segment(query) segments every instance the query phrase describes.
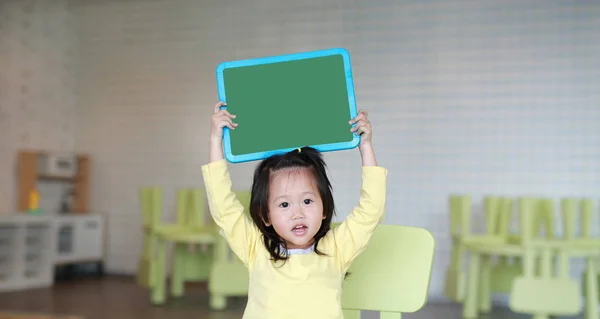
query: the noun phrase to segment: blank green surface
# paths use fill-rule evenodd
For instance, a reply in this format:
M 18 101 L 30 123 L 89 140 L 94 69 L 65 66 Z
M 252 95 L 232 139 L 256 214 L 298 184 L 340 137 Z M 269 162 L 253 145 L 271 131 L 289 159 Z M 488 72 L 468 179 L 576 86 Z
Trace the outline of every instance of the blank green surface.
M 225 69 L 223 75 L 228 111 L 238 117 L 233 120 L 240 125 L 234 130 L 230 130 L 231 154 L 237 155 L 310 145 L 316 145 L 352 141 L 353 135 L 350 131 L 350 110 L 343 59 L 341 55 L 323 57 Z

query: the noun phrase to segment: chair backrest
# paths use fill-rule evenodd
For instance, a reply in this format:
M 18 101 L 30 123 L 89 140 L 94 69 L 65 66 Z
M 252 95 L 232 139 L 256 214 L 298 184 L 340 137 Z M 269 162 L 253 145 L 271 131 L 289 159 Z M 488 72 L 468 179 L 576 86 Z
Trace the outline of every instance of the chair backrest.
M 182 227 L 204 227 L 206 222 L 204 190 L 199 188 L 183 188 L 178 190 L 177 191 L 177 214 L 176 223 Z
M 486 234 L 490 236 L 497 236 L 506 239 L 509 234 L 510 223 L 512 218 L 513 204 L 513 200 L 507 197 L 493 196 L 484 196 L 484 207 L 486 223 Z
M 353 263 L 349 270 L 350 274 L 343 284 L 342 307 L 346 313 L 363 310 L 378 311 L 382 314 L 394 314 L 415 312 L 423 307 L 427 299 L 434 255 L 435 242 L 431 233 L 421 228 L 393 225 L 379 225 L 373 235 L 367 248 Z
M 159 226 L 162 222 L 163 193 L 162 188 L 158 187 L 149 186 L 147 187 L 142 187 L 139 189 L 140 203 L 142 215 L 142 223 L 145 230 L 150 231 L 154 227 Z
M 451 234 L 454 239 L 461 237 L 468 237 L 471 233 L 471 220 L 472 216 L 471 207 L 471 197 L 468 195 L 460 195 L 456 194 L 449 197 L 450 223 L 450 228 Z
M 537 203 L 536 212 L 534 222 L 534 237 L 555 238 L 555 209 L 553 200 L 548 198 L 538 198 Z M 542 235 L 542 230 L 544 231 L 543 236 Z
M 563 233 L 564 239 L 570 240 L 579 239 L 592 239 L 592 225 L 594 214 L 593 200 L 589 198 L 580 198 L 568 197 L 561 199 L 561 209 L 563 221 Z M 579 235 L 577 231 L 577 221 L 579 221 Z

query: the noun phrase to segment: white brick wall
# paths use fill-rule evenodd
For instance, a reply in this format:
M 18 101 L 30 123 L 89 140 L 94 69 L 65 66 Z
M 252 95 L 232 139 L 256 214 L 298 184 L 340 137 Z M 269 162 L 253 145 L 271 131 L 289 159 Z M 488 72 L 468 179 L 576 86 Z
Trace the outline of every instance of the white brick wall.
M 25 149 L 60 151 L 69 151 L 73 149 L 74 139 L 74 123 L 76 100 L 78 46 L 77 28 L 78 21 L 67 0 L 0 0 L 0 214 L 15 213 L 17 196 L 16 161 L 18 150 Z M 59 206 L 60 197 L 66 184 L 62 183 L 40 181 L 37 185 L 41 195 L 40 208 L 46 212 L 55 212 Z
M 209 115 L 217 98 L 214 69 L 221 61 L 342 46 L 351 51 L 358 105 L 370 111 L 379 162 L 390 169 L 387 223 L 421 226 L 431 230 L 439 241 L 432 284 L 432 298 L 441 294 L 444 270 L 448 260 L 447 194 L 467 191 L 477 200 L 484 194 L 582 195 L 600 197 L 600 64 L 597 52 L 600 48 L 600 3 L 592 1 L 567 2 L 526 0 L 494 2 L 450 1 L 329 1 L 323 5 L 319 1 L 278 3 L 268 2 L 157 0 L 153 1 L 86 1 L 80 7 L 81 74 L 76 149 L 94 154 L 92 208 L 111 214 L 108 268 L 113 271 L 133 273 L 140 248 L 140 228 L 137 190 L 141 185 L 158 184 L 166 188 L 166 209 L 172 217 L 174 192 L 180 186 L 202 186 L 200 166 L 206 162 Z M 361 166 L 357 150 L 326 154 L 334 183 L 340 219 L 344 217 L 358 199 Z M 230 165 L 236 187 L 249 187 L 254 163 Z

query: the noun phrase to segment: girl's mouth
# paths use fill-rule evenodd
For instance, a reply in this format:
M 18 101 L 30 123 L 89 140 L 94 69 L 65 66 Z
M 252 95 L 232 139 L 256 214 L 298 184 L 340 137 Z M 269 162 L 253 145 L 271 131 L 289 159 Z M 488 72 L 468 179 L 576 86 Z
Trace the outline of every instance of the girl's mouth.
M 298 236 L 302 236 L 302 235 L 306 234 L 307 230 L 307 227 L 304 225 L 296 225 L 292 230 L 293 233 Z

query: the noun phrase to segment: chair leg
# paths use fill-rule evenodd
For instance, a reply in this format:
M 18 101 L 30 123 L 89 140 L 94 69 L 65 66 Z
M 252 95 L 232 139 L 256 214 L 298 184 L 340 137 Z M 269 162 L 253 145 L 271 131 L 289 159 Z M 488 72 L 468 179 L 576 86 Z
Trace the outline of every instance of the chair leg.
M 465 278 L 464 273 L 462 268 L 463 264 L 464 252 L 464 248 L 458 244 L 454 243 L 452 249 L 452 255 L 451 260 L 446 272 L 446 281 L 444 289 L 445 289 L 444 293 L 449 299 L 460 303 L 464 301 Z
M 491 261 L 489 256 L 483 256 L 480 270 L 480 283 L 479 290 L 480 288 L 479 296 L 480 294 L 479 304 L 479 308 L 480 312 L 485 313 L 489 313 L 491 310 Z
M 175 297 L 180 297 L 183 295 L 184 291 L 185 270 L 186 254 L 184 245 L 175 243 L 173 251 L 173 264 L 171 276 L 171 294 Z
M 211 294 L 210 297 L 210 308 L 214 310 L 222 310 L 226 308 L 226 296 L 221 294 Z
M 468 268 L 466 292 L 463 305 L 463 319 L 474 319 L 478 317 L 478 308 L 479 292 L 480 262 L 481 257 L 478 253 L 470 252 L 470 260 Z
M 156 240 L 157 253 L 157 257 L 154 262 L 154 266 L 151 272 L 153 277 L 152 281 L 153 285 L 151 291 L 151 302 L 156 305 L 160 305 L 166 303 L 166 251 L 167 245 L 165 241 L 161 239 Z
M 598 277 L 597 273 L 596 262 L 594 258 L 588 257 L 586 261 L 587 265 L 586 274 L 586 289 L 585 293 L 586 297 L 585 302 L 585 319 L 596 319 L 599 317 L 598 310 Z

